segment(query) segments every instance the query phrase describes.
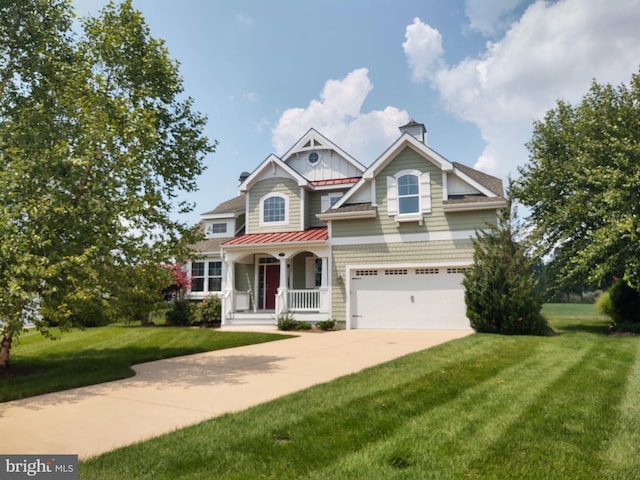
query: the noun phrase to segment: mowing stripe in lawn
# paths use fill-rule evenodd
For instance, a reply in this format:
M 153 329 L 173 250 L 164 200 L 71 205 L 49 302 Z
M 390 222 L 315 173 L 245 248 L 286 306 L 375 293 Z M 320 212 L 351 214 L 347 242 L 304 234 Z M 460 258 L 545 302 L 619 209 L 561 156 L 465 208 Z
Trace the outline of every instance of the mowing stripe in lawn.
M 605 455 L 605 468 L 603 468 L 603 478 L 614 480 L 624 480 L 640 478 L 640 466 L 638 462 L 640 455 L 640 343 L 635 339 L 617 339 L 621 342 L 632 342 L 632 346 L 635 346 L 635 361 L 627 376 L 627 385 L 623 396 L 617 407 L 618 418 Z
M 510 339 L 488 336 L 470 349 L 454 348 L 457 353 L 436 348 L 436 356 L 441 353 L 442 361 L 436 361 L 432 352 L 415 354 L 379 368 L 333 382 L 332 395 L 322 410 L 304 401 L 306 397 L 316 398 L 322 386 L 281 399 L 247 413 L 260 419 L 260 424 L 235 429 L 222 418 L 183 431 L 188 437 L 200 439 L 197 445 L 190 444 L 188 450 L 179 448 L 179 439 L 166 437 L 146 442 L 135 454 L 131 447 L 122 451 L 137 459 L 135 470 L 119 470 L 113 478 L 125 476 L 139 478 L 188 478 L 206 467 L 214 478 L 241 479 L 252 478 L 256 471 L 265 472 L 264 478 L 291 478 L 310 475 L 313 470 L 325 468 L 340 459 L 392 435 L 414 418 L 423 415 L 491 378 L 536 354 L 539 344 L 531 343 L 525 346 Z M 139 465 L 146 448 L 163 450 L 163 455 L 152 465 Z M 402 364 L 412 365 L 413 370 L 406 370 L 406 375 L 400 375 Z M 225 435 L 221 438 L 220 432 L 244 432 L 248 434 Z M 111 465 L 110 453 L 98 458 Z M 118 465 L 134 465 L 120 459 Z M 173 447 L 158 444 L 169 441 Z M 87 461 L 95 467 L 96 459 Z
M 447 479 L 470 478 L 493 479 L 640 478 L 640 407 L 640 343 L 638 338 L 613 338 L 597 333 L 590 323 L 585 329 L 578 325 L 555 337 L 545 338 L 474 335 L 273 401 L 237 414 L 225 416 L 83 462 L 80 467 L 81 478 L 192 479 L 300 478 L 323 479 Z
M 366 450 L 360 451 L 325 470 L 316 472 L 310 478 L 324 479 L 361 478 L 365 477 L 390 479 L 399 478 L 467 478 L 470 464 L 480 459 L 491 445 L 499 440 L 510 425 L 519 422 L 523 410 L 538 400 L 540 391 L 563 376 L 570 367 L 580 361 L 586 350 L 573 357 L 570 362 L 560 362 L 556 349 L 533 338 L 532 344 L 538 343 L 536 355 L 528 357 L 467 390 L 445 404 L 414 419 L 397 434 Z M 451 410 L 459 414 L 451 419 Z
M 585 479 L 602 478 L 602 462 L 600 456 L 593 453 L 602 451 L 613 432 L 617 417 L 616 407 L 624 392 L 626 379 L 635 357 L 614 340 L 601 337 L 602 341 L 595 342 L 576 363 L 559 378 L 539 392 L 537 401 L 522 411 L 520 420 L 505 431 L 503 436 L 484 453 L 488 461 L 473 463 L 469 478 L 506 478 Z

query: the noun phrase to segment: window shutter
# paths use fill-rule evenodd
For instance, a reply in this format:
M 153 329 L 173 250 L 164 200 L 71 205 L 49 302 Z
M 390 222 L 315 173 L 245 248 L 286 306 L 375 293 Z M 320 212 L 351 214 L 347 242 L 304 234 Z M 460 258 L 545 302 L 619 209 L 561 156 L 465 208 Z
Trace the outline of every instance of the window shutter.
M 422 213 L 431 213 L 431 199 L 430 176 L 430 172 L 423 172 L 420 177 L 420 208 Z
M 396 179 L 391 176 L 387 176 L 387 210 L 389 216 L 394 216 L 398 214 L 398 209 L 397 186 Z

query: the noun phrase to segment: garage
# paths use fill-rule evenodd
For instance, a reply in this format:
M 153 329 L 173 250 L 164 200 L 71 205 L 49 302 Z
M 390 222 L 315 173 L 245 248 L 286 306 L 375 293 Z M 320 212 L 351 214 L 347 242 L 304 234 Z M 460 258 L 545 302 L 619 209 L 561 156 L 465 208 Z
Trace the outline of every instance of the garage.
M 464 268 L 456 267 L 394 267 L 380 268 L 355 268 L 350 270 L 350 328 L 373 329 L 469 329 L 470 325 L 465 313 L 464 288 L 462 284 Z

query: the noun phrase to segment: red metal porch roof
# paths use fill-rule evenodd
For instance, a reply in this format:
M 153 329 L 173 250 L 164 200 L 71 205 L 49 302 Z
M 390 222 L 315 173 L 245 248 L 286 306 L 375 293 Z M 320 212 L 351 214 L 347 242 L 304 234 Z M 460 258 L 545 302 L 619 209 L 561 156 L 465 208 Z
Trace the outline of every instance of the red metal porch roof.
M 222 246 L 241 245 L 249 245 L 275 243 L 286 243 L 328 240 L 328 231 L 327 227 L 318 227 L 309 229 L 302 231 L 267 233 L 245 234 L 225 242 Z
M 314 186 L 325 186 L 338 185 L 356 183 L 359 181 L 361 177 L 347 177 L 349 178 L 333 179 L 327 180 L 311 181 L 310 183 Z

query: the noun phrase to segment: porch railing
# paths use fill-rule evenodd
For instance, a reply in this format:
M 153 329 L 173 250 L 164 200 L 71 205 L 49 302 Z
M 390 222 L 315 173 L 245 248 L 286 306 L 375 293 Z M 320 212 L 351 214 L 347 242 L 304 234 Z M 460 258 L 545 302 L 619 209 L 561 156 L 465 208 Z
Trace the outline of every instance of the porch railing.
M 326 292 L 324 292 L 320 289 L 306 289 L 302 290 L 288 290 L 287 306 L 290 311 L 323 311 L 325 307 L 325 302 Z
M 293 311 L 317 311 L 319 308 L 319 290 L 288 290 L 288 308 Z

